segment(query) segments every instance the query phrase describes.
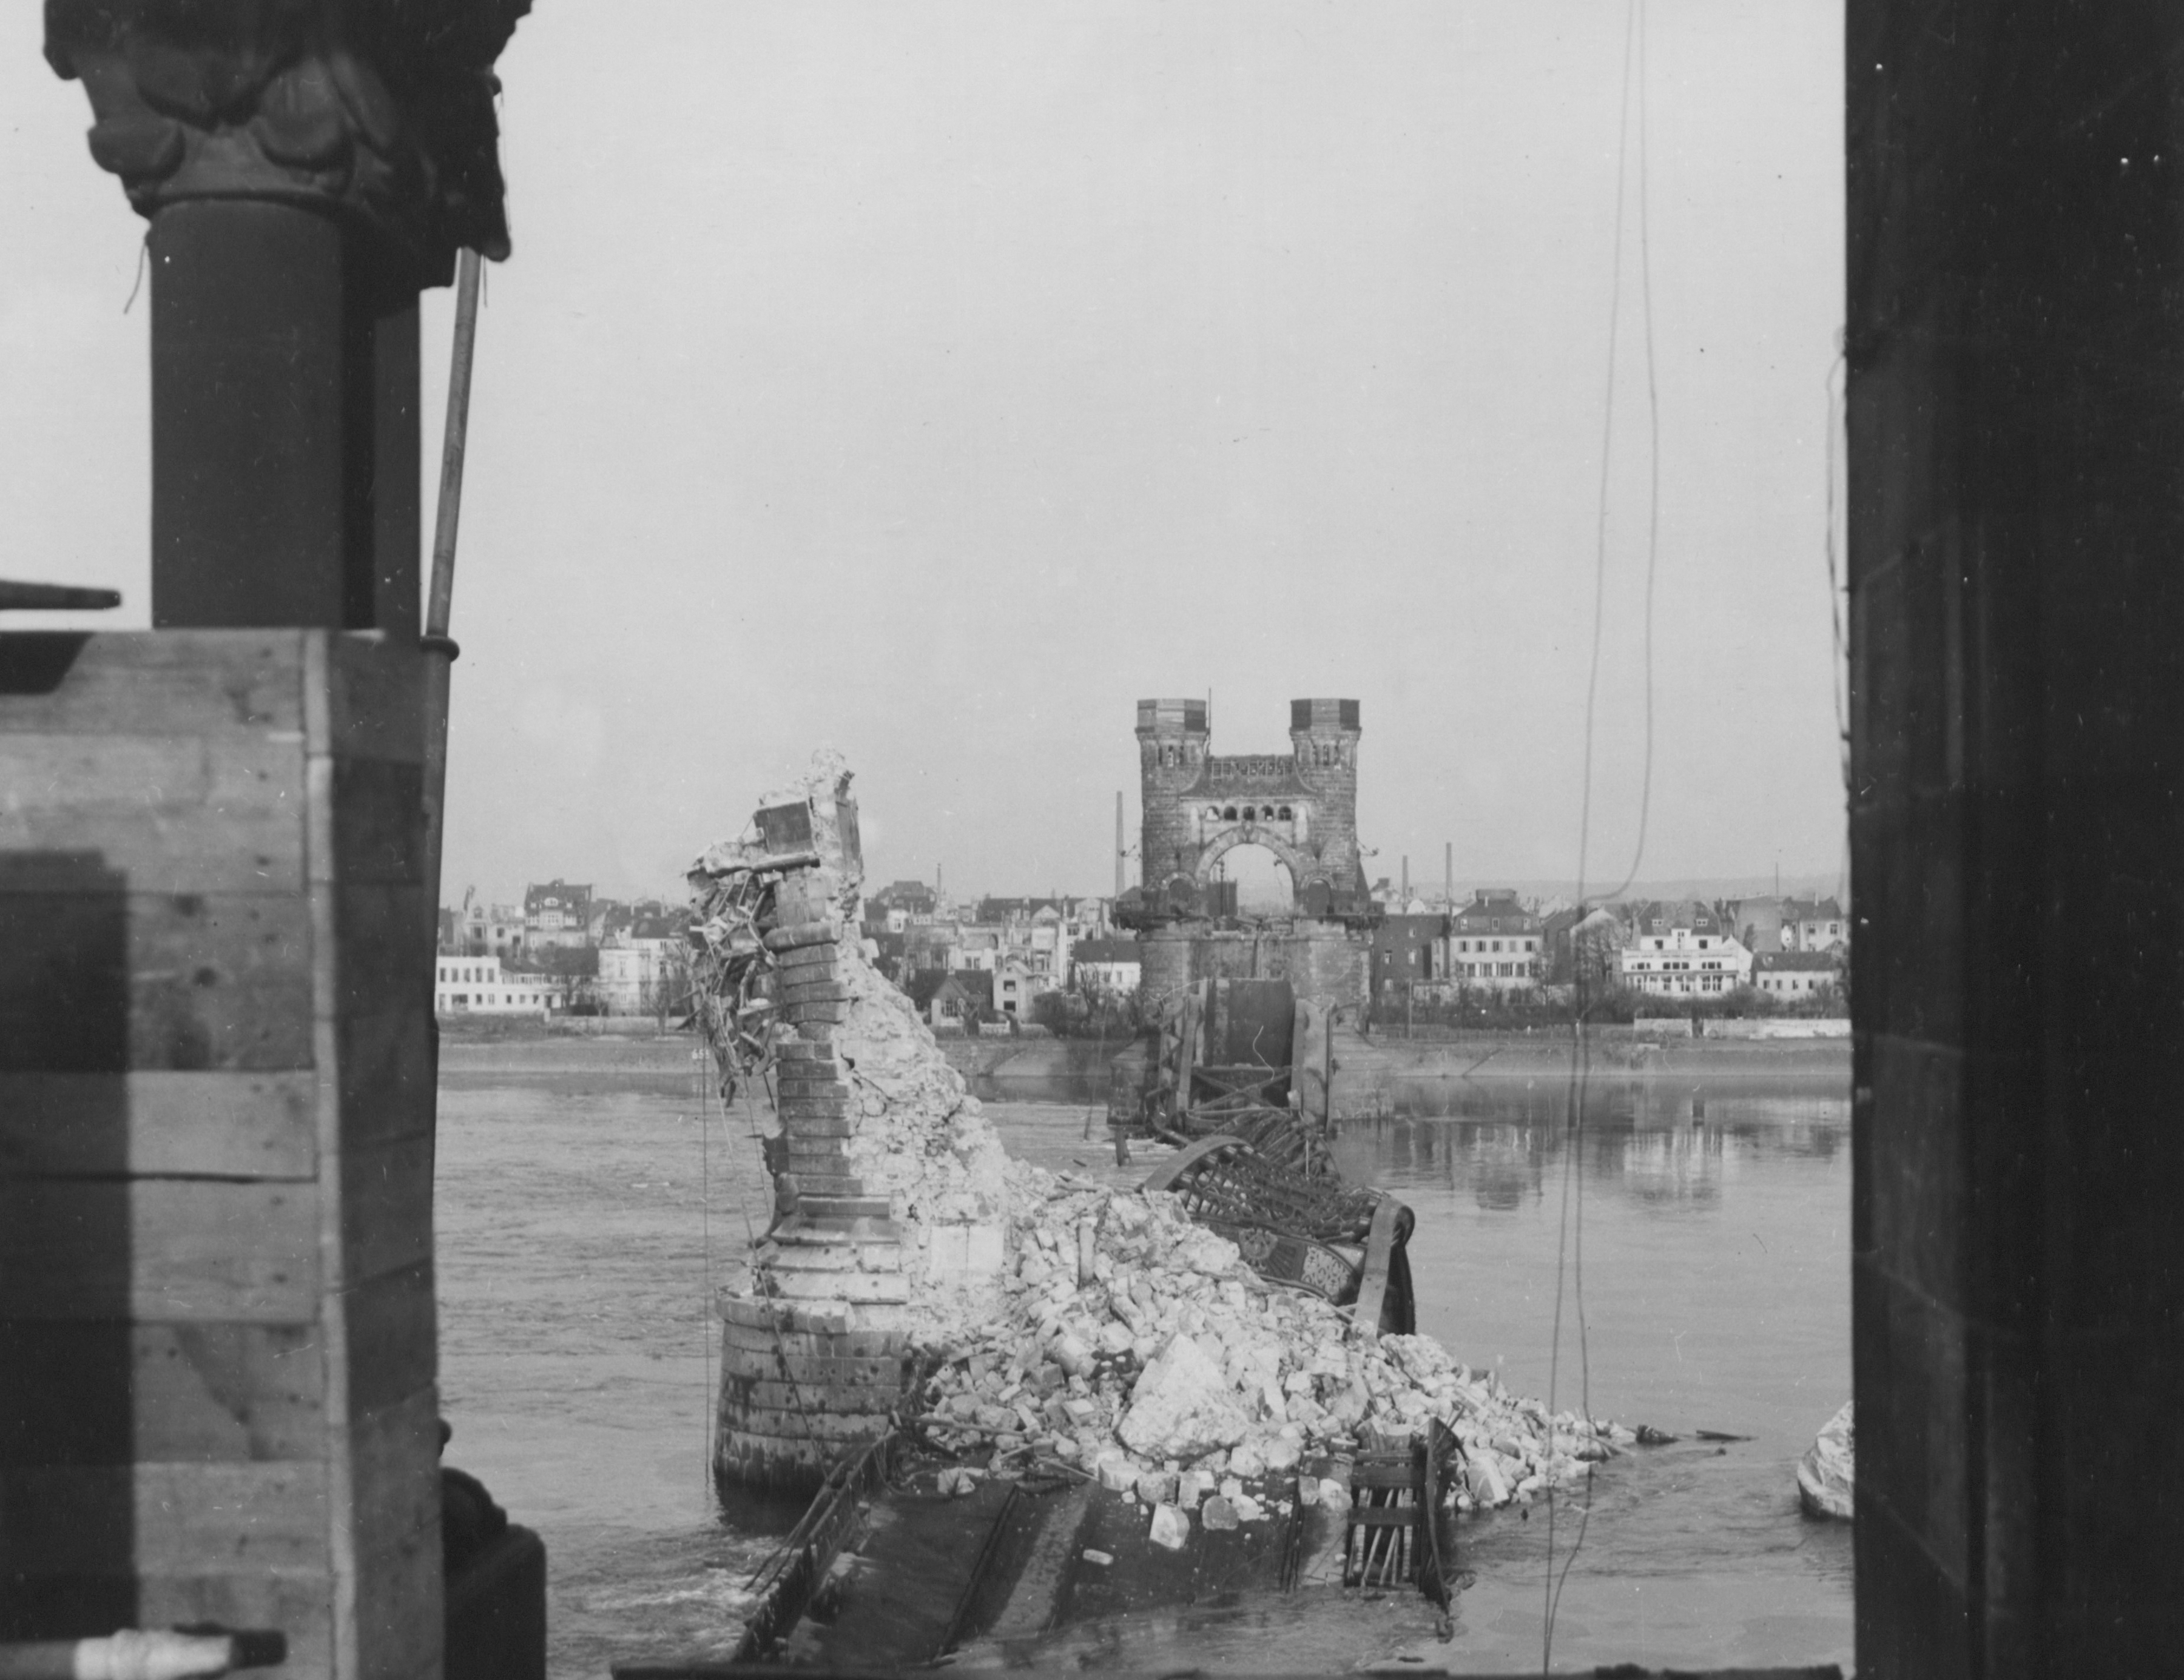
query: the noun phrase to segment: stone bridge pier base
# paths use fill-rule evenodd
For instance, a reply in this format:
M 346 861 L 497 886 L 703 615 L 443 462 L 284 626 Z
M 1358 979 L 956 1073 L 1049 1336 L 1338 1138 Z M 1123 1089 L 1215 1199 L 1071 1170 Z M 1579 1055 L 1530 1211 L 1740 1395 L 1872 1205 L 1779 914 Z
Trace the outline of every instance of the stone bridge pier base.
M 1299 997 L 1335 1009 L 1355 1010 L 1364 1004 L 1369 942 L 1340 922 L 1300 921 L 1279 932 L 1216 932 L 1204 923 L 1177 922 L 1148 931 L 1139 941 L 1141 1007 L 1150 1015 L 1157 1013 L 1193 982 L 1217 977 L 1287 979 Z

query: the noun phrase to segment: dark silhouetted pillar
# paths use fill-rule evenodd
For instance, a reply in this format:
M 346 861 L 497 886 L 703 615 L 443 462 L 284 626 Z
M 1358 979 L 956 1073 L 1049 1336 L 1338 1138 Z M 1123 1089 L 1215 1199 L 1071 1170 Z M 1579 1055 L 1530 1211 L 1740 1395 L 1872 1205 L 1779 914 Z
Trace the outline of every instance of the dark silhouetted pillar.
M 158 211 L 151 227 L 153 622 L 160 627 L 300 626 L 417 632 L 419 592 L 418 353 L 415 291 L 378 287 L 367 251 L 331 214 L 274 202 L 242 198 L 189 200 Z
M 2176 1674 L 2184 1650 L 2184 10 L 2162 0 L 2031 8 L 1984 0 L 1940 9 L 1852 0 L 1848 11 L 1850 569 L 1852 596 L 1855 1104 L 1853 1258 L 1858 1452 L 1858 1672 L 1867 1678 Z

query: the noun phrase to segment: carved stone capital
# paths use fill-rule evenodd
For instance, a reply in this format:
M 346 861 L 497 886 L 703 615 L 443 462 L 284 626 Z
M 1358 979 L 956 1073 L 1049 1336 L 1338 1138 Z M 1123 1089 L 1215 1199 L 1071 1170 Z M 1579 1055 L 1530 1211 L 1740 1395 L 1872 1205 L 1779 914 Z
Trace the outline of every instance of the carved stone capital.
M 58 75 L 83 81 L 97 120 L 88 134 L 94 160 L 121 178 L 132 206 L 148 218 L 167 205 L 201 198 L 258 198 L 324 210 L 364 231 L 391 278 L 413 286 L 447 283 L 457 248 L 467 246 L 498 260 L 509 252 L 493 100 L 499 86 L 492 67 L 531 0 L 46 0 L 46 56 Z

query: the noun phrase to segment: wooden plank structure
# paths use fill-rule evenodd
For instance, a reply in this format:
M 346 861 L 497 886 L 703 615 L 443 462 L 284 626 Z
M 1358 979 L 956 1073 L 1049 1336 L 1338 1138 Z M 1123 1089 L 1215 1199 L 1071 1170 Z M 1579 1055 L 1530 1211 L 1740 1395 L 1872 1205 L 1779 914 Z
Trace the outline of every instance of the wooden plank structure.
M 1446 1613 L 1451 1604 L 1455 1550 L 1452 1508 L 1447 1503 L 1451 1467 L 1461 1460 L 1462 1448 L 1446 1424 L 1435 1419 L 1429 1433 L 1399 1443 L 1372 1446 L 1354 1457 L 1348 1475 L 1351 1502 L 1346 1516 L 1343 1581 L 1346 1587 L 1373 1588 L 1412 1583 Z
M 400 1677 L 441 1672 L 442 1583 L 432 1220 L 431 920 L 422 873 L 421 676 L 415 643 L 385 635 L 294 629 L 103 635 L 0 634 L 0 1638 L 75 1638 L 141 1625 L 212 1623 L 284 1635 L 287 1674 Z

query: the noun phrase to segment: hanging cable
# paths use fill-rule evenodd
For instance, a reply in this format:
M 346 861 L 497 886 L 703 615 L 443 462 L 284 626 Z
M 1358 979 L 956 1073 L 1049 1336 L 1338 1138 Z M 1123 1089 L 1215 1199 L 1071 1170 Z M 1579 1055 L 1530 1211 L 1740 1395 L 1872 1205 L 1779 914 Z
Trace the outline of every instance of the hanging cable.
M 1835 708 L 1847 823 L 1840 857 L 1836 896 L 1839 905 L 1846 895 L 1848 871 L 1848 816 L 1852 797 L 1851 733 L 1847 715 L 1847 654 L 1837 541 L 1837 448 L 1839 433 L 1847 419 L 1847 359 L 1839 329 L 1837 353 L 1824 379 L 1826 408 L 1824 548 L 1827 571 L 1833 645 L 1830 688 Z M 1844 387 L 1839 396 L 1835 382 L 1838 370 L 1844 374 Z
M 709 1311 L 712 1287 L 712 1267 L 710 1232 L 710 1195 L 709 1116 L 703 1104 L 702 1078 L 700 1075 L 699 1121 L 700 1133 L 701 1281 L 699 1319 L 701 1342 L 701 1420 L 703 1427 L 705 1485 L 710 1487 L 712 1449 L 711 1427 L 712 1391 Z
M 1641 314 L 1648 422 L 1648 509 L 1643 620 L 1644 744 L 1638 830 L 1630 865 L 1610 898 L 1618 898 L 1633 884 L 1641 866 L 1648 832 L 1655 735 L 1654 631 L 1655 585 L 1658 568 L 1660 492 L 1659 413 L 1650 258 L 1650 209 L 1646 40 L 1643 0 L 1635 0 L 1638 212 Z
M 1609 320 L 1607 347 L 1601 476 L 1597 497 L 1595 594 L 1585 723 L 1578 874 L 1580 904 L 1588 869 L 1595 720 L 1604 621 L 1607 520 L 1612 454 L 1613 402 L 1618 331 L 1624 213 L 1624 147 L 1628 122 L 1630 70 L 1635 38 L 1635 0 L 1629 0 L 1623 72 L 1622 109 L 1618 118 L 1618 174 L 1614 214 Z
M 1648 416 L 1648 514 L 1644 626 L 1645 743 L 1638 834 L 1630 869 L 1611 898 L 1618 897 L 1635 880 L 1643 858 L 1649 815 L 1654 730 L 1652 630 L 1658 540 L 1659 465 L 1658 399 L 1650 276 L 1649 203 L 1643 0 L 1628 0 L 1617 147 L 1617 189 L 1600 481 L 1596 531 L 1596 592 L 1585 715 L 1577 896 L 1580 922 L 1583 921 L 1589 870 L 1590 822 L 1600 658 L 1604 630 L 1607 549 L 1627 155 L 1634 68 L 1637 92 L 1640 275 Z M 1591 1420 L 1589 1333 L 1583 1292 L 1582 1210 L 1585 1117 L 1589 1092 L 1589 1053 L 1582 1008 L 1574 1010 L 1571 1069 L 1568 1089 L 1548 1402 L 1547 1552 L 1543 1585 L 1541 1673 L 1550 1672 L 1554 1627 L 1563 1588 L 1582 1547 L 1589 1524 L 1594 1471 L 1588 1460 L 1579 1529 L 1559 1577 L 1555 1571 L 1557 1505 L 1554 1466 L 1563 1313 L 1567 1280 L 1577 1316 L 1582 1414 Z M 1574 976 L 1580 1001 L 1585 991 L 1580 976 Z M 1581 950 L 1573 926 L 1573 956 Z

